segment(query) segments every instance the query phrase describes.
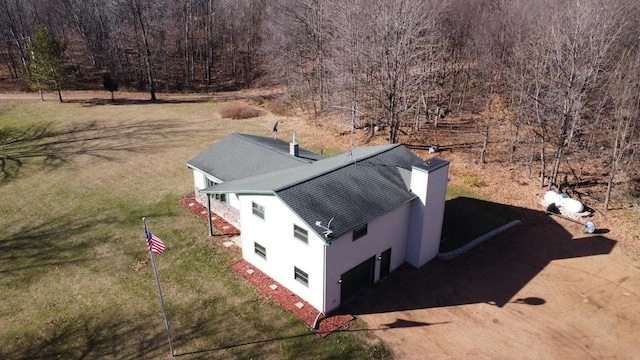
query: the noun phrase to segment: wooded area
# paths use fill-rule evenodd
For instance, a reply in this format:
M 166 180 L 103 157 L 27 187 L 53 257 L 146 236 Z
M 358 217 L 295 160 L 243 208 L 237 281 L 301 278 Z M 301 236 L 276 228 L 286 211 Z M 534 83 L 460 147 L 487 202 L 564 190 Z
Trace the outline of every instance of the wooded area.
M 209 92 L 272 84 L 286 84 L 288 101 L 316 116 L 342 109 L 350 110 L 358 128 L 387 130 L 390 142 L 404 141 L 428 146 L 434 141 L 423 129 L 438 129 L 452 119 L 461 119 L 480 136 L 479 162 L 487 161 L 487 145 L 499 130 L 505 151 L 492 159 L 529 169 L 542 186 L 558 185 L 576 190 L 590 183 L 605 189 L 597 199 L 608 209 L 613 195 L 617 203 L 636 204 L 640 188 L 639 150 L 640 146 L 640 3 L 635 0 L 351 0 L 160 0 L 156 1 L 130 0 L 0 0 L 0 49 L 5 77 L 20 78 L 29 73 L 34 59 L 31 43 L 39 26 L 43 26 L 67 47 L 63 61 L 76 74 L 67 78 L 66 88 L 99 87 L 106 75 L 117 87 L 147 91 L 154 100 L 156 92 L 192 91 Z

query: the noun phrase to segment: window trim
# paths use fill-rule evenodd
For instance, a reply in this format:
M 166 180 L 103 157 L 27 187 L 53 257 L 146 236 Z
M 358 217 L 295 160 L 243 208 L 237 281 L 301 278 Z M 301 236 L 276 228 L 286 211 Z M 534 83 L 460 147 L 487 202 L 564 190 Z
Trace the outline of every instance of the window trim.
M 355 241 L 361 238 L 366 236 L 368 232 L 368 224 L 364 224 L 364 225 L 357 228 L 353 230 L 352 239 L 352 241 Z
M 294 279 L 307 287 L 309 287 L 309 277 L 308 273 L 295 266 L 294 267 Z
M 305 229 L 295 224 L 293 224 L 293 234 L 294 238 L 298 239 L 306 244 L 308 244 L 308 231 Z
M 258 255 L 260 257 L 266 260 L 267 258 L 267 248 L 262 245 L 256 242 L 254 242 L 254 253 Z
M 265 218 L 265 211 L 264 206 L 261 205 L 253 201 L 252 202 L 252 213 L 258 217 L 264 220 Z

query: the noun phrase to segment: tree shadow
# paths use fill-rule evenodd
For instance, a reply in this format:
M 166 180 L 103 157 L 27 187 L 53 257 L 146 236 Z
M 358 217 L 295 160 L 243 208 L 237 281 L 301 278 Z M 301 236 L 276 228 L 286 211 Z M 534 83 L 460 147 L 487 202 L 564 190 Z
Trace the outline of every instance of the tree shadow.
M 89 107 L 111 105 L 115 106 L 124 105 L 138 105 L 161 104 L 189 104 L 204 103 L 212 101 L 212 96 L 193 96 L 195 97 L 181 98 L 158 99 L 154 100 L 146 99 L 115 98 L 112 102 L 110 98 L 73 99 L 65 101 L 67 103 L 76 103 L 80 104 L 84 107 Z
M 343 309 L 355 315 L 481 303 L 486 303 L 501 307 L 512 301 L 513 297 L 543 270 L 551 261 L 606 254 L 610 253 L 616 244 L 614 240 L 595 234 L 591 234 L 576 238 L 563 227 L 543 212 L 467 198 L 448 200 L 447 209 L 471 209 L 498 208 L 501 213 L 515 214 L 523 222 L 457 258 L 449 261 L 435 260 L 418 269 L 405 264 L 390 274 L 388 279 L 366 290 Z M 537 297 L 528 297 L 523 299 L 515 299 L 516 303 L 539 306 L 546 303 L 545 299 Z M 463 216 L 458 218 L 457 227 L 462 228 L 469 227 Z M 479 212 L 475 217 L 482 217 Z
M 166 139 L 170 134 L 183 133 L 188 133 L 181 125 L 170 121 L 150 121 L 133 124 L 101 125 L 97 121 L 79 124 L 63 129 L 54 129 L 51 123 L 43 125 L 33 126 L 25 129 L 15 128 L 5 128 L 0 131 L 0 170 L 5 181 L 16 176 L 25 163 L 39 162 L 46 167 L 54 167 L 59 166 L 80 155 L 84 155 L 112 161 L 117 159 L 117 154 L 124 152 L 149 152 L 166 145 L 154 140 Z
M 124 360 L 145 359 L 157 359 L 169 354 L 166 334 L 162 328 L 155 329 L 147 323 L 141 322 L 124 322 L 117 318 L 100 320 L 84 317 L 67 319 L 57 318 L 52 319 L 36 334 L 23 334 L 16 340 L 20 346 L 13 349 L 9 346 L 3 346 L 0 350 L 0 357 L 4 359 L 53 359 L 115 358 Z
M 235 344 L 222 345 L 215 347 L 200 350 L 188 351 L 183 353 L 179 352 L 176 352 L 175 357 L 185 356 L 192 355 L 198 355 L 237 348 L 253 345 L 257 345 L 289 340 L 303 337 L 318 336 L 312 332 L 308 332 L 289 336 L 278 337 L 261 340 L 233 343 Z
M 406 328 L 421 327 L 437 325 L 446 324 L 450 322 L 439 322 L 435 323 L 421 322 L 402 319 L 396 319 L 396 321 L 387 324 L 383 324 L 384 328 L 379 330 L 389 329 L 400 328 Z
M 222 344 L 218 346 L 199 350 L 186 351 L 184 352 L 176 351 L 175 357 L 185 356 L 210 354 L 238 348 L 292 340 L 299 338 L 310 337 L 319 338 L 318 334 L 312 331 L 302 333 L 287 336 L 273 337 L 261 340 L 238 342 L 230 344 Z M 384 324 L 378 328 L 346 329 L 338 330 L 334 332 L 358 332 L 383 331 L 391 329 L 406 328 L 422 327 L 446 324 L 450 322 L 438 322 L 432 323 L 412 321 L 403 319 L 398 319 L 392 323 Z M 197 327 L 190 328 L 189 332 L 192 334 L 196 334 L 200 333 L 204 330 L 196 326 Z
M 34 222 L 17 229 L 10 228 L 5 230 L 0 239 L 0 286 L 9 286 L 13 284 L 23 284 L 27 286 L 44 274 L 58 267 L 71 264 L 80 264 L 95 260 L 95 255 L 92 250 L 95 246 L 95 239 L 89 235 L 97 225 L 113 222 L 116 220 L 104 218 L 87 218 L 83 219 L 60 216 L 40 222 Z

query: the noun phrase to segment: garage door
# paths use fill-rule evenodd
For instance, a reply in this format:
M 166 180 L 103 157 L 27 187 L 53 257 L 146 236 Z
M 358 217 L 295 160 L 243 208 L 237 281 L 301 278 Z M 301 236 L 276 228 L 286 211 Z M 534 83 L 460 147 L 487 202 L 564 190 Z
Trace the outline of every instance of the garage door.
M 375 264 L 375 257 L 372 257 L 346 272 L 341 275 L 341 304 L 345 304 L 354 298 L 360 292 L 373 284 Z

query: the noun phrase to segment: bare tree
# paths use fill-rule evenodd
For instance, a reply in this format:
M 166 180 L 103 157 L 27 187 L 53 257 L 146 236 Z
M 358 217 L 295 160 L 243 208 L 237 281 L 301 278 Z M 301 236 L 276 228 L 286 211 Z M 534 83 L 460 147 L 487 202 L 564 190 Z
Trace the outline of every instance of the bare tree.
M 272 18 L 269 27 L 271 36 L 269 54 L 272 69 L 285 78 L 290 90 L 305 108 L 311 108 L 314 114 L 318 114 L 325 109 L 329 95 L 329 77 L 327 63 L 331 31 L 327 19 L 327 6 L 328 0 L 312 0 L 294 1 L 282 0 L 272 5 L 270 12 Z
M 640 52 L 636 49 L 627 49 L 618 67 L 613 71 L 612 78 L 609 84 L 612 104 L 611 122 L 612 132 L 610 151 L 608 155 L 609 169 L 604 204 L 605 210 L 609 207 L 612 191 L 616 178 L 623 169 L 623 163 L 632 164 L 633 155 L 640 144 L 639 134 L 640 98 Z
M 622 15 L 623 7 L 619 6 L 619 2 L 609 2 L 598 0 L 588 0 L 579 2 L 542 3 L 536 8 L 529 8 L 532 24 L 517 50 L 516 58 L 521 59 L 520 63 L 522 71 L 520 89 L 524 91 L 532 103 L 537 125 L 543 144 L 543 178 L 545 173 L 545 144 L 548 140 L 553 147 L 549 186 L 556 184 L 561 165 L 565 160 L 565 153 L 576 144 L 575 140 L 585 133 L 586 114 L 593 111 L 591 99 L 603 82 L 614 55 L 611 51 L 619 38 L 624 19 Z
M 382 0 L 366 2 L 367 12 L 373 20 L 366 27 L 363 63 L 368 86 L 366 90 L 381 110 L 378 121 L 389 128 L 389 143 L 398 142 L 401 127 L 417 112 L 420 106 L 418 94 L 427 79 L 427 75 L 422 69 L 422 64 L 433 56 L 436 41 L 439 35 L 437 19 L 443 8 L 443 3 L 438 1 L 414 1 L 408 0 L 388 2 Z
M 151 12 L 146 9 L 141 0 L 127 0 L 127 4 L 134 22 L 135 29 L 139 29 L 139 33 L 141 37 L 142 43 L 141 51 L 143 52 L 143 57 L 145 64 L 148 90 L 150 94 L 150 101 L 156 101 L 156 88 L 154 64 L 152 57 L 151 46 L 149 40 L 147 12 Z
M 25 4 L 21 1 L 15 1 L 11 3 L 7 0 L 0 0 L 0 37 L 5 50 L 4 55 L 10 71 L 17 78 L 21 72 L 25 70 L 29 62 L 29 56 L 27 46 L 29 35 L 35 31 L 35 25 L 28 15 L 28 10 L 29 4 Z
M 603 69 L 607 64 L 612 46 L 620 34 L 620 24 L 617 18 L 620 10 L 604 2 L 595 0 L 578 3 L 580 6 L 558 9 L 553 14 L 548 35 L 552 47 L 548 81 L 549 89 L 557 98 L 555 111 L 559 118 L 555 128 L 555 145 L 552 169 L 550 176 L 550 183 L 556 183 L 560 165 L 566 150 L 571 146 L 575 136 L 583 124 L 585 107 L 590 91 L 599 85 Z

